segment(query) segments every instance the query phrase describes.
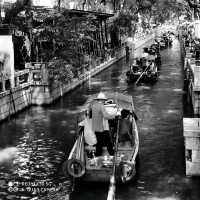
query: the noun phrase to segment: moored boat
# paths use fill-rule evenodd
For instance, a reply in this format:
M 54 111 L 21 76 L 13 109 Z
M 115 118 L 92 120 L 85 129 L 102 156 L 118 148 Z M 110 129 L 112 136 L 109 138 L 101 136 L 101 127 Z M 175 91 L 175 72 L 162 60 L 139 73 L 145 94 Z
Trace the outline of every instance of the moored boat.
M 115 119 L 109 120 L 109 130 L 115 151 L 115 155 L 109 155 L 108 151 L 104 148 L 101 156 L 95 156 L 95 146 L 88 145 L 85 140 L 88 133 L 85 131 L 89 130 L 83 122 L 79 123 L 79 131 L 78 136 L 75 142 L 67 160 L 63 166 L 64 173 L 82 181 L 109 182 L 110 178 L 113 174 L 113 167 L 116 169 L 115 174 L 115 180 L 125 182 L 132 180 L 136 174 L 136 159 L 138 155 L 139 145 L 139 138 L 137 125 L 132 96 L 126 95 L 119 93 L 106 93 L 106 96 L 108 99 L 105 104 L 105 108 L 108 113 L 115 112 L 120 110 L 121 116 L 116 117 Z M 129 139 L 130 140 L 125 143 L 117 139 L 120 137 L 120 131 L 121 123 L 123 123 L 123 120 L 127 120 L 131 125 L 131 135 Z

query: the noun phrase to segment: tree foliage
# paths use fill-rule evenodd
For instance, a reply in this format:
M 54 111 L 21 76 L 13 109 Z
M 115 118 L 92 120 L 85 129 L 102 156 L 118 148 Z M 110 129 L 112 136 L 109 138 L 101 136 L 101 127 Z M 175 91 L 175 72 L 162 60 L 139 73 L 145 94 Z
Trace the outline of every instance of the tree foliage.
M 81 52 L 80 49 L 86 48 L 83 44 L 94 41 L 93 34 L 96 31 L 95 16 L 89 15 L 82 17 L 73 16 L 69 16 L 69 14 L 66 10 L 65 12 L 59 14 L 53 17 L 53 21 L 48 21 L 42 24 L 41 28 L 35 33 L 35 37 L 41 40 L 41 39 L 49 41 L 53 44 L 52 51 L 49 51 L 48 45 L 45 52 L 46 56 L 46 60 L 47 60 L 53 57 L 61 58 L 73 65 L 78 66 L 83 62 L 85 52 Z M 43 53 L 45 50 L 43 48 Z
M 116 0 L 114 2 L 113 0 L 114 6 L 116 9 L 117 7 L 116 12 L 118 12 L 118 13 L 114 23 L 115 23 L 115 25 L 123 28 L 127 30 L 128 35 L 134 37 L 134 36 L 136 29 L 136 24 L 137 24 L 139 19 L 138 16 L 139 14 L 151 16 L 151 11 L 152 5 L 154 2 L 154 0 L 122 0 L 124 1 Z
M 118 13 L 117 17 L 115 21 L 115 22 L 117 26 L 126 27 L 128 30 L 129 36 L 134 35 L 135 29 L 135 24 L 138 23 L 138 13 L 141 17 L 142 21 L 140 25 L 145 29 L 151 27 L 151 23 L 157 24 L 162 23 L 163 23 L 167 20 L 174 18 L 178 18 L 178 20 L 180 16 L 184 14 L 188 16 L 190 16 L 190 10 L 188 5 L 184 3 L 177 0 L 113 0 L 112 2 Z
M 25 10 L 26 7 L 30 7 L 32 3 L 32 1 L 30 0 L 17 0 L 11 7 L 6 9 L 5 12 L 5 18 L 3 23 L 5 23 L 9 24 L 14 22 L 17 16 L 21 11 Z

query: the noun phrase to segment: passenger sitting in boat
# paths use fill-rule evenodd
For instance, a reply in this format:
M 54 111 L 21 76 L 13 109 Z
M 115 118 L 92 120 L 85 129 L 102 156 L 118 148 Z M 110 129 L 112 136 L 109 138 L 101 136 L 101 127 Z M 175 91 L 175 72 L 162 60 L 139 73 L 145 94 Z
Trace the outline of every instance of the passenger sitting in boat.
M 97 138 L 96 151 L 96 156 L 101 156 L 102 154 L 102 147 L 105 146 L 106 146 L 108 151 L 110 155 L 113 155 L 114 153 L 113 147 L 110 136 L 108 132 L 109 131 L 105 131 L 104 132 L 105 128 L 103 120 L 106 119 L 114 119 L 116 115 L 112 115 L 108 113 L 107 112 L 104 106 L 105 100 L 107 100 L 107 99 L 104 93 L 100 92 L 94 102 L 94 103 L 90 105 L 89 110 L 91 110 L 92 114 L 92 130 L 94 131 Z
M 131 72 L 135 73 L 138 72 L 139 68 L 137 66 L 133 65 L 131 67 Z
M 137 61 L 138 60 L 134 59 L 132 65 L 137 65 Z
M 147 58 L 149 56 L 148 49 L 149 48 L 143 48 L 143 52 L 141 57 L 143 58 Z
M 134 60 L 130 68 L 132 73 L 133 72 L 134 72 L 138 70 L 138 66 L 137 68 L 138 65 L 136 60 Z
M 147 59 L 143 57 L 141 59 L 140 57 L 141 68 L 144 70 L 146 68 L 147 64 Z
M 154 63 L 155 62 L 151 62 L 150 64 L 150 68 L 149 68 L 151 72 L 157 72 L 157 69 Z
M 123 109 L 121 112 L 121 118 L 119 126 L 119 140 L 120 146 L 125 147 L 129 146 L 133 146 L 133 132 L 132 134 L 133 127 L 132 123 L 130 119 L 130 117 L 133 117 L 131 116 L 130 115 L 130 111 L 128 110 Z
M 136 65 L 141 66 L 141 63 L 139 58 L 136 58 Z

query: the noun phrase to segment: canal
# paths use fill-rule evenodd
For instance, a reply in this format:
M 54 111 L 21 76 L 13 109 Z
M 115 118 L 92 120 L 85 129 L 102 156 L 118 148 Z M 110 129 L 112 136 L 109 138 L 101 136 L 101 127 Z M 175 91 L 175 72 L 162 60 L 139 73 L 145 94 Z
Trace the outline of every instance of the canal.
M 124 200 L 199 200 L 200 196 L 200 182 L 199 178 L 185 178 L 184 150 L 184 142 L 182 126 L 182 120 L 183 116 L 192 116 L 191 109 L 183 109 L 186 105 L 183 87 L 182 63 L 179 42 L 175 40 L 172 48 L 167 49 L 162 51 L 162 64 L 158 82 L 152 85 L 141 85 L 136 87 L 132 84 L 127 84 L 125 74 L 128 68 L 125 60 L 122 60 L 89 81 L 85 84 L 48 107 L 33 107 L 19 114 L 8 122 L 0 123 L 0 199 L 39 199 L 46 192 L 42 190 L 33 190 L 34 187 L 43 187 L 43 184 L 50 190 L 63 186 L 67 189 L 71 187 L 67 179 L 62 176 L 62 164 L 69 152 L 73 144 L 79 114 L 85 107 L 85 103 L 90 96 L 96 94 L 100 91 L 119 91 L 133 96 L 137 114 L 139 118 L 138 124 L 140 132 L 140 162 L 138 178 L 137 182 L 124 185 L 117 186 L 117 200 Z M 105 200 L 107 196 L 108 184 L 84 184 L 77 188 L 72 196 L 72 200 Z

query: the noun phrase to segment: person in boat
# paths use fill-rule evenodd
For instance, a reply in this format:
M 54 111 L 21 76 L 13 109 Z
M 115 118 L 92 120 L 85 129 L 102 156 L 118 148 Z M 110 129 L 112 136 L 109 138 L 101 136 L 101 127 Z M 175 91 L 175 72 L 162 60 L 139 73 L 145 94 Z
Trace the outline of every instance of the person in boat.
M 113 145 L 112 144 L 110 135 L 108 132 L 108 130 L 105 131 L 105 122 L 104 120 L 114 119 L 116 116 L 117 115 L 112 115 L 107 112 L 104 106 L 104 104 L 107 99 L 104 93 L 100 92 L 94 102 L 89 107 L 89 112 L 91 112 L 92 122 L 92 130 L 93 130 L 95 134 L 97 139 L 96 150 L 96 156 L 101 156 L 102 154 L 102 150 L 103 146 L 106 146 L 109 154 L 112 155 L 114 155 Z
M 136 59 L 134 59 L 132 64 L 130 68 L 130 71 L 133 73 L 136 71 L 138 64 Z
M 143 69 L 144 70 L 146 68 L 147 64 L 147 59 L 149 55 L 148 50 L 148 48 L 143 48 L 143 52 L 140 59 L 141 65 L 141 66 Z
M 144 49 L 143 47 L 143 52 L 141 57 L 143 58 L 147 58 L 149 56 L 148 49 L 146 46 Z
M 130 111 L 125 109 L 124 108 L 121 112 L 121 117 L 119 127 L 119 143 L 121 147 L 126 147 L 135 145 L 134 144 L 134 138 L 132 130 L 134 129 L 133 124 L 130 119 L 130 117 L 135 117 L 130 115 Z
M 140 67 L 141 67 L 142 63 L 141 65 L 141 62 L 139 58 L 136 58 L 136 65 Z

